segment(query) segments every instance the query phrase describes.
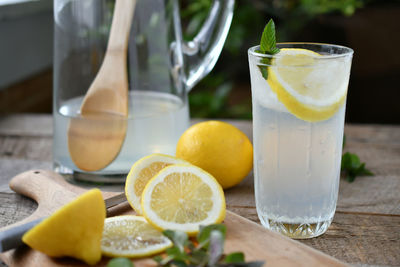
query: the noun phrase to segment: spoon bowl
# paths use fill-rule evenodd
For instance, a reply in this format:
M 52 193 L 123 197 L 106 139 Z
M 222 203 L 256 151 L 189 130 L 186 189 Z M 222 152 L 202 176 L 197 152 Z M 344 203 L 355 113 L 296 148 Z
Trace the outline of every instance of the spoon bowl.
M 128 105 L 127 51 L 129 36 L 136 0 L 116 0 L 107 48 L 103 62 L 97 75 L 88 90 L 81 105 L 80 112 L 81 117 L 71 119 L 69 125 L 67 134 L 68 138 L 68 147 L 71 159 L 78 168 L 84 171 L 95 171 L 103 169 L 113 161 L 119 153 L 124 142 L 127 127 Z

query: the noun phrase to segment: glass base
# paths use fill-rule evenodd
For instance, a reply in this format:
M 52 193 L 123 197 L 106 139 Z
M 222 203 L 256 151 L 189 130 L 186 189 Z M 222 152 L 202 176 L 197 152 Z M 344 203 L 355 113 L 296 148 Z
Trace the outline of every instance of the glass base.
M 262 225 L 268 229 L 277 232 L 294 239 L 307 239 L 319 236 L 326 232 L 332 221 L 332 219 L 330 220 L 313 223 L 291 223 L 281 222 L 270 219 L 260 216 L 259 217 Z
M 67 180 L 72 183 L 76 182 L 81 183 L 81 182 L 95 184 L 99 185 L 104 184 L 122 184 L 126 182 L 127 173 L 107 173 L 95 172 L 91 173 L 75 171 L 71 169 L 60 164 L 54 163 L 53 166 L 53 170 L 63 176 Z

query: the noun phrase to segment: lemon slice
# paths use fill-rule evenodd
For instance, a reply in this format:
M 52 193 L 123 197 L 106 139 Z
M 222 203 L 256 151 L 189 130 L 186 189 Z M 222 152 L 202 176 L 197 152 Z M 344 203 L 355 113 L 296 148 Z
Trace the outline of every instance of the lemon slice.
M 325 120 L 333 116 L 343 104 L 345 102 L 350 71 L 351 63 L 350 59 L 341 57 L 335 58 L 326 58 L 315 52 L 304 49 L 287 48 L 282 50 L 271 60 L 271 65 L 268 69 L 268 83 L 273 91 L 275 92 L 279 101 L 284 104 L 288 111 L 297 117 L 303 120 L 313 122 Z
M 167 155 L 159 154 L 152 154 L 139 160 L 132 166 L 127 178 L 125 185 L 125 193 L 128 201 L 132 208 L 133 208 L 139 216 L 142 212 L 140 201 L 143 190 L 148 181 L 162 169 L 172 164 L 182 163 L 186 163 L 186 161 Z
M 92 189 L 64 206 L 23 235 L 22 240 L 31 247 L 53 257 L 70 256 L 82 260 L 88 264 L 92 265 L 97 263 L 101 258 L 101 243 L 104 221 L 106 214 L 105 204 L 100 189 Z
M 176 164 L 163 169 L 154 177 L 149 182 L 144 189 L 141 202 L 143 214 L 149 223 L 160 229 L 181 230 L 192 236 L 196 234 L 199 230 L 199 226 L 222 222 L 225 217 L 225 198 L 222 188 L 215 178 L 208 173 L 197 167 L 192 165 L 180 164 Z
M 159 253 L 172 246 L 172 242 L 158 230 L 148 223 L 142 216 L 125 215 L 127 216 L 119 216 L 107 218 L 105 222 L 101 244 L 102 253 L 107 256 L 116 257 L 143 257 Z

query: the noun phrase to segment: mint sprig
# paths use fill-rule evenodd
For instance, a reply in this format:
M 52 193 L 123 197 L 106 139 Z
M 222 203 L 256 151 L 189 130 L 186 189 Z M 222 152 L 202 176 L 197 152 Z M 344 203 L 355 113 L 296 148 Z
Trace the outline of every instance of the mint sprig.
M 365 163 L 361 162 L 359 158 L 356 154 L 351 154 L 353 153 L 346 152 L 346 153 L 342 155 L 341 168 L 342 173 L 347 181 L 351 183 L 355 180 L 357 176 L 373 176 L 374 174 L 369 170 L 365 167 Z
M 167 230 L 162 233 L 173 242 L 174 246 L 166 250 L 166 255 L 161 256 L 157 256 L 153 258 L 158 264 L 158 266 L 173 267 L 171 266 L 186 267 L 192 266 L 207 267 L 260 267 L 265 263 L 260 261 L 249 262 L 245 263 L 245 258 L 243 252 L 237 252 L 226 255 L 223 253 L 226 230 L 226 227 L 222 224 L 215 224 L 204 227 L 201 227 L 197 239 L 193 241 L 189 239 L 185 232 Z
M 260 52 L 264 54 L 268 54 L 273 55 L 279 52 L 280 50 L 276 46 L 276 41 L 275 26 L 274 22 L 271 18 L 265 27 L 261 38 L 260 47 Z
M 271 18 L 268 23 L 266 25 L 263 32 L 260 43 L 259 50 L 256 51 L 259 53 L 273 55 L 279 53 L 280 49 L 276 47 L 276 43 L 275 24 L 274 22 Z M 259 68 L 263 77 L 267 80 L 268 78 L 268 71 L 267 66 L 259 66 Z M 269 65 L 271 60 L 270 58 L 263 58 L 260 62 L 266 65 Z
M 360 159 L 358 155 L 348 152 L 347 152 L 342 155 L 341 164 L 341 175 L 350 183 L 351 183 L 355 180 L 357 176 L 372 176 L 374 175 L 370 170 L 365 167 L 366 163 L 360 161 Z M 344 134 L 343 139 L 342 149 L 343 148 L 344 148 L 346 144 L 346 137 Z
M 108 262 L 107 267 L 134 267 L 134 265 L 131 260 L 130 260 L 126 258 L 113 258 Z

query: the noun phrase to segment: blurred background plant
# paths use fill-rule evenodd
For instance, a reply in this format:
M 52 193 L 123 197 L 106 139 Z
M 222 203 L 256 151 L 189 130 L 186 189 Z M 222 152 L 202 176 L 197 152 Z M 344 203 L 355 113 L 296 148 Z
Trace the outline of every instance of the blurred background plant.
M 346 0 L 237 0 L 232 25 L 224 49 L 214 70 L 194 88 L 189 97 L 191 112 L 191 117 L 222 118 L 236 118 L 251 119 L 251 102 L 250 85 L 247 62 L 247 48 L 258 44 L 263 29 L 269 18 L 273 18 L 277 26 L 277 38 L 278 42 L 294 41 L 333 42 L 337 44 L 349 45 L 341 33 L 337 31 L 339 27 L 347 26 L 350 17 L 354 15 L 359 9 L 384 3 L 395 3 L 400 1 Z M 184 38 L 189 41 L 197 34 L 208 13 L 213 0 L 182 0 L 181 5 L 181 11 L 184 27 Z M 333 31 L 326 31 L 321 39 L 321 33 L 326 27 Z M 353 47 L 357 53 L 358 48 Z M 322 26 L 318 28 L 315 24 Z
M 400 42 L 400 0 L 236 0 L 233 20 L 225 46 L 213 71 L 194 88 L 189 95 L 191 117 L 214 118 L 228 118 L 251 119 L 251 95 L 247 53 L 248 48 L 258 44 L 265 24 L 271 17 L 275 20 L 278 42 L 295 41 L 331 43 L 348 46 L 354 49 L 354 54 L 346 108 L 346 121 L 352 123 L 400 124 L 400 106 L 398 102 L 400 95 L 400 55 L 395 48 Z M 10 0 L 5 2 L 19 2 L 10 6 L 0 1 L 0 34 L 6 42 L 0 42 L 0 56 L 3 60 L 0 66 L 0 114 L 21 112 L 52 113 L 52 83 L 53 71 L 52 67 L 53 27 L 53 0 L 29 1 Z M 197 34 L 208 13 L 213 0 L 178 0 L 180 5 L 185 39 L 190 40 Z M 111 5 L 115 0 L 107 0 Z M 150 63 L 157 65 L 157 60 Z

